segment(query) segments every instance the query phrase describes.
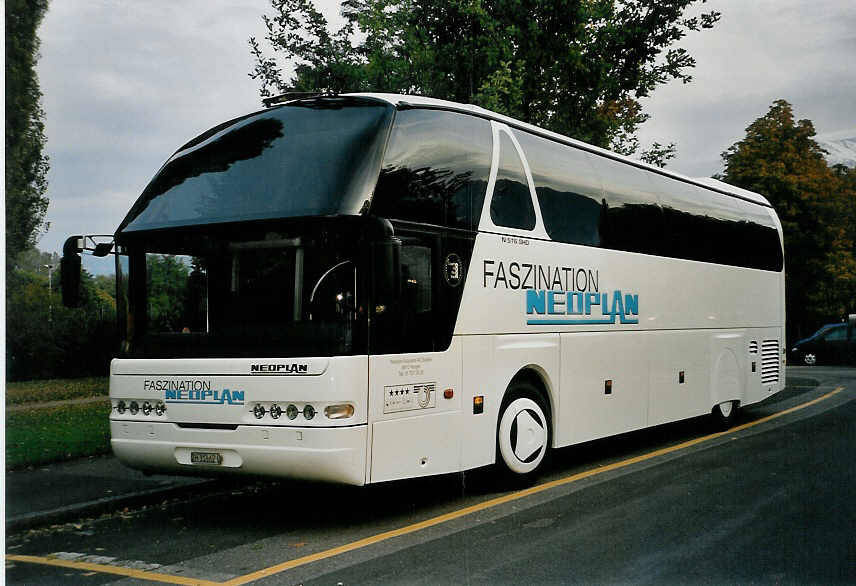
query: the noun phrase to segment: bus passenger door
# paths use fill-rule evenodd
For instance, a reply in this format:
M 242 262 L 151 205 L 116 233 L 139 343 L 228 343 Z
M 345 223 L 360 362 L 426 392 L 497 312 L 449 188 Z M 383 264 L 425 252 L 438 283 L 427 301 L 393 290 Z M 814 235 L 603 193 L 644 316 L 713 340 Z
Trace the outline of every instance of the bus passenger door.
M 372 325 L 369 362 L 369 398 L 370 454 L 367 473 L 370 482 L 375 482 L 451 472 L 460 469 L 460 410 L 461 356 L 460 345 L 454 337 L 448 348 L 438 348 L 437 329 L 443 321 L 437 314 L 444 305 L 439 264 L 442 251 L 442 238 L 429 234 L 402 238 L 397 256 L 396 283 L 390 283 L 386 291 L 377 292 Z

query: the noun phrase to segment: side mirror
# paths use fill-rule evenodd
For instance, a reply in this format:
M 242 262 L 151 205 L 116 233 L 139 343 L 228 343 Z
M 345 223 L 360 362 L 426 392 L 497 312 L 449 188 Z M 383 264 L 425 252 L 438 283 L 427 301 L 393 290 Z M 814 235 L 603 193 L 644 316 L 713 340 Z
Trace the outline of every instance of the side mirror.
M 60 263 L 61 271 L 61 284 L 63 304 L 67 307 L 74 308 L 79 307 L 80 303 L 80 293 L 81 271 L 82 262 L 80 256 L 82 236 L 72 236 L 67 239 L 63 247 L 63 256 Z

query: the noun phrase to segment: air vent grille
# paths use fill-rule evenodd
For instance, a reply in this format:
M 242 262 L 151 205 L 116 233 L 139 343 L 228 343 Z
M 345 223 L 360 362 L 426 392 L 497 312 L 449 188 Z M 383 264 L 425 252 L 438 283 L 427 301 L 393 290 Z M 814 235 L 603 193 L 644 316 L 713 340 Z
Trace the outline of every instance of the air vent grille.
M 762 344 L 761 353 L 761 380 L 762 384 L 771 384 L 779 382 L 780 363 L 779 356 L 779 344 L 778 340 L 764 340 Z

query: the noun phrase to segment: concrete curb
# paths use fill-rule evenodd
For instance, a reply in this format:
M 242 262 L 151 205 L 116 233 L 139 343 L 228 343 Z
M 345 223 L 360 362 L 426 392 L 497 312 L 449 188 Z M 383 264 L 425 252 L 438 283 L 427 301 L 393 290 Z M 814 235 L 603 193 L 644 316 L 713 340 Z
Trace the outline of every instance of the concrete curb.
M 6 532 L 19 531 L 77 520 L 83 517 L 93 517 L 123 507 L 133 507 L 151 503 L 160 499 L 166 499 L 179 494 L 190 488 L 196 488 L 200 487 L 213 488 L 218 482 L 214 479 L 202 479 L 197 482 L 192 482 L 179 485 L 149 489 L 115 496 L 99 498 L 88 502 L 74 504 L 43 511 L 39 511 L 6 518 Z

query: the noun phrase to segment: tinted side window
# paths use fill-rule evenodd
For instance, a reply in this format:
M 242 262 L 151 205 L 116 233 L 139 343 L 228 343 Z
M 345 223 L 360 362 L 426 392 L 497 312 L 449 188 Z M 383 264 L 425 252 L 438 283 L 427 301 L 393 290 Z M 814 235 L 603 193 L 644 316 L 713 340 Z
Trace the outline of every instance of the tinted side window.
M 651 182 L 650 173 L 641 169 L 616 161 L 600 157 L 593 157 L 592 162 L 604 185 L 604 197 L 602 201 L 600 222 L 601 246 L 617 250 L 659 255 L 663 250 L 663 217 L 655 187 Z
M 696 186 L 659 176 L 653 180 L 660 185 L 666 225 L 665 255 L 691 260 L 775 271 L 781 270 L 783 259 L 778 233 L 766 209 L 758 205 L 717 194 Z
M 476 231 L 481 214 L 491 163 L 492 141 L 489 122 L 475 117 L 449 112 L 416 109 L 397 112 L 379 178 L 374 192 L 371 211 L 378 216 Z
M 551 239 L 556 241 L 596 246 L 601 245 L 600 220 L 603 193 L 601 185 L 590 162 L 588 154 L 580 150 L 517 130 L 516 135 L 529 163 L 545 227 Z
M 528 185 L 523 165 L 509 136 L 504 132 L 500 132 L 500 151 L 499 168 L 490 207 L 491 219 L 495 225 L 526 230 L 535 228 L 536 218 Z

